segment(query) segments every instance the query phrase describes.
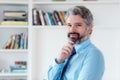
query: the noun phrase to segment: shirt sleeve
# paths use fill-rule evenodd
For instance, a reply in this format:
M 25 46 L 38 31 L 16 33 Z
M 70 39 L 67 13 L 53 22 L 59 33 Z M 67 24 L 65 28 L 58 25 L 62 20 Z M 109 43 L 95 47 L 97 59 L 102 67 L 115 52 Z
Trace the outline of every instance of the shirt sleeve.
M 65 60 L 63 63 L 59 64 L 56 63 L 56 58 L 53 63 L 49 68 L 47 74 L 47 80 L 59 80 L 59 79 L 61 75 L 62 70 L 65 64 Z
M 79 75 L 78 80 L 101 80 L 102 77 L 104 72 L 104 59 L 102 53 L 98 51 L 94 51 L 96 52 L 88 52 L 88 55 L 85 57 L 82 69 Z

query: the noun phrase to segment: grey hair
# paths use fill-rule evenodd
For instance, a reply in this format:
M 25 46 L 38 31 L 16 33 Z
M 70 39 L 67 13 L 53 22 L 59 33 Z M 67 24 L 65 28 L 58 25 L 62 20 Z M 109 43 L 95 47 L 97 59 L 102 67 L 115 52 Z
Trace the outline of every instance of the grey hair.
M 93 16 L 90 10 L 87 8 L 83 6 L 76 6 L 67 10 L 69 11 L 67 13 L 66 18 L 70 15 L 80 15 L 85 21 L 86 25 L 91 26 L 89 25 L 93 25 Z

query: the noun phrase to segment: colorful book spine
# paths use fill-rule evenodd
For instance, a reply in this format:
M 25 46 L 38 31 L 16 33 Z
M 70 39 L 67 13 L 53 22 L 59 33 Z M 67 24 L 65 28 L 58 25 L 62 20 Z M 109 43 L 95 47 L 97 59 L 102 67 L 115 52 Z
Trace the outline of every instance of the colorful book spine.
M 45 12 L 42 10 L 37 10 L 35 7 L 32 12 L 33 14 L 33 20 L 32 18 L 33 22 L 33 25 L 66 25 L 66 22 L 65 17 L 66 13 L 65 12 L 67 11 L 59 11 L 55 10 L 52 12 Z M 38 20 L 38 18 L 39 18 L 39 19 Z M 39 22 L 40 22 L 40 23 L 39 24 Z
M 3 48 L 6 49 L 27 49 L 27 44 L 28 46 L 27 42 L 28 44 L 27 35 L 23 34 L 25 33 L 21 33 L 19 34 L 14 34 L 10 36 L 10 37 L 5 44 Z

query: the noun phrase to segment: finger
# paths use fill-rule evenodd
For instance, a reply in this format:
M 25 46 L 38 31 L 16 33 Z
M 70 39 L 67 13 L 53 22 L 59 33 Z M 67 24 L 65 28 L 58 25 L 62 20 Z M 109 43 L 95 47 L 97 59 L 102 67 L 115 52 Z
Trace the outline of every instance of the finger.
M 73 45 L 69 44 L 68 44 L 65 46 L 68 47 L 71 51 L 73 47 Z
M 74 45 L 74 42 L 72 41 L 68 41 L 68 44 L 73 45 Z
M 66 55 L 66 56 L 70 54 L 67 52 L 69 51 L 65 50 L 60 51 L 62 52 L 62 54 Z
M 62 49 L 66 51 L 67 51 L 68 54 L 72 53 L 71 52 L 71 48 L 67 46 L 66 46 Z

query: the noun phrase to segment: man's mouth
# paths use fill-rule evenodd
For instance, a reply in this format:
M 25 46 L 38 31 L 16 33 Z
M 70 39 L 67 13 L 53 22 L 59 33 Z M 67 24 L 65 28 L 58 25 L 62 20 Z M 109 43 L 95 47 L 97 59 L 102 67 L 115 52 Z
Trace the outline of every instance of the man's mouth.
M 70 36 L 72 38 L 77 38 L 78 36 L 79 35 L 75 33 L 71 33 Z

